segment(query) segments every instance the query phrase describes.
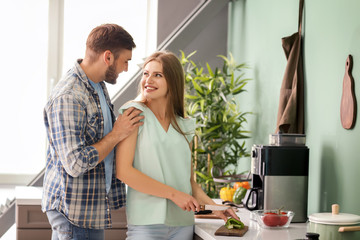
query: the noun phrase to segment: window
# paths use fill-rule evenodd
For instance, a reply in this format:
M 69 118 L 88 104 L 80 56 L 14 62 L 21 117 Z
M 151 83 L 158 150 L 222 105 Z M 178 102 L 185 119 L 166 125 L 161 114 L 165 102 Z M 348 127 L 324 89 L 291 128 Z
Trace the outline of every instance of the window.
M 48 66 L 59 64 L 48 60 L 48 46 L 55 47 L 53 42 L 49 43 L 48 28 L 53 29 L 49 20 L 49 3 L 55 4 L 50 0 L 13 0 L 0 2 L 0 25 L 2 32 L 0 40 L 0 52 L 2 53 L 0 62 L 2 90 L 0 97 L 1 110 L 0 129 L 2 140 L 0 147 L 0 184 L 2 174 L 22 174 L 33 175 L 38 173 L 45 167 L 46 155 L 46 134 L 43 119 L 43 109 L 46 103 L 48 87 L 47 82 L 52 83 L 47 77 Z M 86 39 L 92 28 L 104 23 L 115 23 L 122 26 L 132 35 L 137 46 L 133 52 L 133 58 L 129 65 L 129 72 L 120 74 L 117 85 L 108 85 L 108 89 L 111 96 L 118 92 L 139 68 L 137 64 L 141 63 L 143 58 L 156 49 L 156 35 L 157 0 L 105 0 L 101 1 L 95 0 L 57 0 L 64 3 L 64 20 L 59 19 L 60 26 L 64 26 L 64 35 L 63 48 L 55 45 L 59 49 L 64 49 L 59 52 L 62 60 L 62 74 L 72 67 L 76 59 L 84 57 Z M 62 3 L 54 5 L 61 7 Z
M 47 49 L 48 27 L 48 0 L 14 0 L 10 1 L 1 1 L 0 6 L 0 28 L 2 32 L 0 40 L 0 48 L 1 56 L 0 60 L 1 76 L 1 92 L 0 96 L 1 112 L 0 125 L 1 141 L 0 150 L 1 154 L 0 161 L 0 173 L 12 174 L 37 173 L 44 167 L 45 159 L 45 145 L 46 139 L 42 113 L 46 98 Z
M 65 0 L 64 9 L 64 56 L 63 73 L 72 67 L 77 58 L 84 58 L 86 40 L 88 35 L 93 28 L 104 23 L 115 23 L 121 26 L 131 34 L 137 47 L 133 51 L 132 62 L 130 60 L 128 72 L 124 72 L 120 74 L 116 85 L 107 85 L 111 97 L 128 81 L 139 68 L 138 64 L 142 64 L 142 59 L 147 56 L 148 52 L 152 52 L 156 49 L 156 45 L 149 46 L 153 41 L 155 44 L 156 36 L 156 32 L 147 36 L 147 28 L 149 23 L 156 19 L 157 13 L 153 11 L 148 11 L 155 1 L 133 0 L 106 0 L 102 1 L 94 0 Z M 149 38 L 155 39 L 148 42 Z

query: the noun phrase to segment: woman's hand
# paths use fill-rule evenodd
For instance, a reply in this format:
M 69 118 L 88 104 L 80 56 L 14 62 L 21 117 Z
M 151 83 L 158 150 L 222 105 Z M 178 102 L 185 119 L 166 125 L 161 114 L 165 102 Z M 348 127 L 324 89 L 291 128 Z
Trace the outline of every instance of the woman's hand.
M 213 211 L 214 214 L 222 219 L 226 222 L 229 216 L 230 217 L 231 217 L 235 219 L 240 220 L 240 218 L 238 217 L 233 209 L 234 208 L 229 208 L 229 209 L 222 211 Z
M 198 211 L 200 210 L 200 206 L 197 200 L 192 196 L 188 194 L 178 191 L 176 193 L 172 193 L 170 198 L 169 199 L 175 203 L 178 206 L 185 211 Z

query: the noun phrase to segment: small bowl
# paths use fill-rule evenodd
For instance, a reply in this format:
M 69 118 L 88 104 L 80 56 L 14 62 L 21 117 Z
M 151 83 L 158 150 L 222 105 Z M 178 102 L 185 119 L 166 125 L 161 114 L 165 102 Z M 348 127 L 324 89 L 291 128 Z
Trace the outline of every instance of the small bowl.
M 281 211 L 280 215 L 278 210 L 255 210 L 257 211 L 253 211 L 256 217 L 256 219 L 258 223 L 262 228 L 275 229 L 279 229 L 288 228 L 294 216 L 294 212 L 292 211 Z

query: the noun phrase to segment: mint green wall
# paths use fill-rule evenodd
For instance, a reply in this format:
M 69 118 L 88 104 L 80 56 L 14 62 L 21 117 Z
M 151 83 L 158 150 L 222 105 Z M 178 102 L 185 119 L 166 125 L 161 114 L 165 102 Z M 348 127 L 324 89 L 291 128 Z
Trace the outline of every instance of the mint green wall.
M 359 102 L 360 96 L 360 0 L 305 0 L 304 25 L 303 29 L 305 89 L 305 128 L 307 145 L 310 149 L 309 195 L 308 210 L 309 214 L 331 210 L 331 204 L 336 203 L 340 204 L 340 211 L 349 213 L 360 214 L 360 118 L 351 131 L 343 129 L 340 120 L 340 105 L 342 93 L 342 83 L 345 71 L 345 62 L 349 53 L 353 56 L 354 64 L 352 73 L 355 81 L 355 92 Z M 254 79 L 247 86 L 248 91 L 239 98 L 240 110 L 245 111 L 250 111 L 254 113 L 249 119 L 249 128 L 253 131 L 249 146 L 254 143 L 268 144 L 268 134 L 275 132 L 280 87 L 286 64 L 286 60 L 281 44 L 281 38 L 297 32 L 299 0 L 234 0 L 230 5 L 229 50 L 238 62 L 247 62 L 251 67 L 247 74 Z

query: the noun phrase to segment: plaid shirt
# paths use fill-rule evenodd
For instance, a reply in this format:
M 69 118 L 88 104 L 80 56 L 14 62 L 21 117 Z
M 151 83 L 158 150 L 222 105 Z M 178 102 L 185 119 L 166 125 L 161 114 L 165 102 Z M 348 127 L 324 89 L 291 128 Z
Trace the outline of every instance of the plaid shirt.
M 125 205 L 125 185 L 115 177 L 115 160 L 113 167 L 112 185 L 109 194 L 106 193 L 105 172 L 104 161 L 98 164 L 99 156 L 98 151 L 91 145 L 101 140 L 104 130 L 104 123 L 98 95 L 90 84 L 86 75 L 80 66 L 81 60 L 78 60 L 75 65 L 57 85 L 53 91 L 44 110 L 44 119 L 49 142 L 43 188 L 42 211 L 46 211 L 55 209 L 65 216 L 75 225 L 83 228 L 102 229 L 111 227 L 111 221 L 110 208 L 116 209 Z M 101 85 L 112 113 L 113 123 L 115 116 L 105 85 L 102 81 Z

